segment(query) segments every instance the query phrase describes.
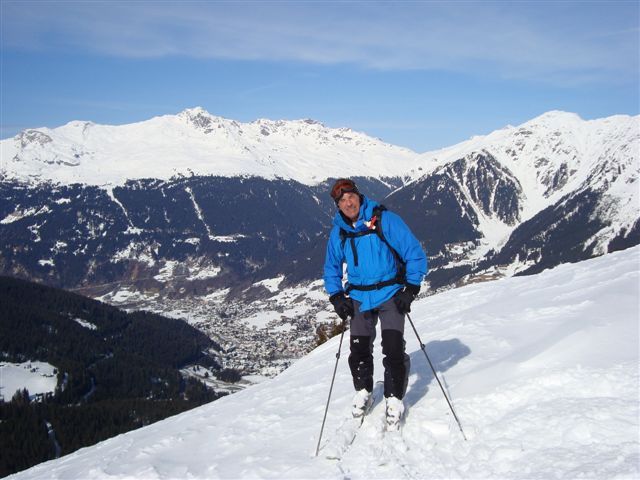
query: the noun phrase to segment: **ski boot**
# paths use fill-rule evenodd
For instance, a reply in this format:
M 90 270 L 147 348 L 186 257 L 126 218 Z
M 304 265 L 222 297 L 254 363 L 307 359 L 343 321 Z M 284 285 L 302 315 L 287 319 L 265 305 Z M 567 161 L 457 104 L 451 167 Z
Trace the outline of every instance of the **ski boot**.
M 392 396 L 386 398 L 386 417 L 387 431 L 397 431 L 400 429 L 400 425 L 404 412 L 404 404 L 402 400 Z
M 357 391 L 353 399 L 352 404 L 352 414 L 353 418 L 359 418 L 365 415 L 371 406 L 373 402 L 373 394 L 365 389 L 360 389 L 362 390 Z

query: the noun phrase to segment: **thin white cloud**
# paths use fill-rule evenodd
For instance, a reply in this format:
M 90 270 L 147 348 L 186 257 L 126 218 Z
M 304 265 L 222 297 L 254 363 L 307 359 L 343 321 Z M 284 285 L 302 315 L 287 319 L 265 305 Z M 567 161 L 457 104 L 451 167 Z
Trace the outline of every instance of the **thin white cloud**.
M 350 64 L 382 70 L 427 69 L 478 73 L 507 78 L 533 79 L 563 84 L 638 80 L 638 4 L 631 2 L 516 2 L 512 3 L 468 2 L 405 2 L 401 3 L 333 2 L 54 2 L 4 1 L 2 14 L 2 48 L 87 52 L 126 57 L 161 57 L 174 55 L 223 59 L 309 62 L 319 64 Z M 607 22 L 597 17 L 600 8 Z

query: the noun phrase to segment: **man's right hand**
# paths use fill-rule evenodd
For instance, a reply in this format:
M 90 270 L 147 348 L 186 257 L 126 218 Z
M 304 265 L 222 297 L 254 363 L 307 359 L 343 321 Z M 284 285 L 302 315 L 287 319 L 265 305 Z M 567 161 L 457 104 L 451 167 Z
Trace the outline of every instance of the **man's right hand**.
M 354 308 L 353 303 L 351 299 L 345 296 L 344 292 L 339 292 L 334 294 L 329 297 L 330 302 L 333 304 L 335 310 L 338 315 L 342 320 L 346 320 L 349 316 L 353 317 L 354 313 Z

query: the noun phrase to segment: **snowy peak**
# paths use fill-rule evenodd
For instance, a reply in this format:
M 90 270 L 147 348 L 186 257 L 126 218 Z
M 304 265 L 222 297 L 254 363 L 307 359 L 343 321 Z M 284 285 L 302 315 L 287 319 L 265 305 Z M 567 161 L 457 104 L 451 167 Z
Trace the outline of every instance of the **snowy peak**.
M 185 175 L 253 175 L 268 178 L 289 178 L 311 185 L 333 176 L 419 176 L 474 153 L 487 152 L 519 179 L 527 202 L 525 217 L 556 200 L 568 189 L 577 188 L 599 164 L 602 156 L 619 163 L 616 152 L 627 149 L 626 162 L 632 164 L 638 149 L 639 118 L 620 115 L 599 120 L 585 121 L 575 114 L 557 111 L 548 112 L 517 127 L 507 127 L 448 148 L 419 155 L 408 149 L 391 145 L 348 128 L 328 128 L 316 120 L 306 119 L 288 121 L 259 119 L 248 124 L 212 115 L 202 107 L 193 107 L 174 115 L 159 116 L 146 121 L 120 126 L 100 125 L 84 121 L 74 121 L 55 129 L 43 128 L 25 130 L 15 137 L 0 142 L 2 160 L 0 178 L 29 182 L 47 180 L 66 184 L 119 185 L 130 179 L 151 178 L 167 179 Z
M 228 134 L 243 136 L 251 141 L 267 141 L 266 137 L 272 137 L 286 143 L 287 139 L 311 139 L 321 144 L 328 145 L 333 143 L 347 145 L 351 143 L 360 146 L 378 146 L 385 145 L 394 149 L 401 149 L 409 154 L 410 150 L 386 144 L 380 140 L 354 131 L 349 128 L 329 128 L 319 121 L 312 119 L 303 119 L 286 121 L 282 120 L 259 119 L 249 123 L 242 123 L 212 115 L 201 107 L 197 107 L 180 112 L 177 117 L 183 119 L 190 125 L 206 134 L 212 134 L 219 130 L 226 130 Z
M 316 184 L 331 176 L 399 176 L 415 167 L 418 155 L 410 150 L 392 145 L 346 128 L 329 128 L 314 120 L 274 121 L 261 119 L 250 123 L 243 123 L 212 115 L 200 106 L 182 111 L 176 115 L 167 115 L 128 125 L 112 126 L 75 121 L 54 129 L 43 128 L 26 130 L 12 139 L 3 140 L 0 144 L 3 161 L 0 174 L 4 179 L 30 182 L 48 180 L 65 184 L 80 183 L 92 185 L 119 185 L 131 179 L 149 178 L 168 179 L 175 176 L 206 175 L 220 175 L 225 176 L 250 175 L 268 178 L 283 177 L 309 184 Z
M 585 121 L 576 113 L 557 110 L 551 110 L 540 115 L 524 123 L 522 127 L 533 127 L 536 125 L 546 125 L 548 126 L 553 125 L 556 127 L 562 128 L 572 124 L 580 124 Z
M 640 147 L 640 116 L 633 117 L 620 115 L 597 120 L 585 121 L 575 114 L 553 110 L 516 127 L 508 127 L 438 151 L 425 153 L 421 157 L 425 165 L 439 166 L 461 159 L 471 154 L 485 152 L 490 154 L 521 182 L 523 193 L 527 200 L 523 214 L 526 218 L 555 202 L 565 194 L 578 188 L 588 181 L 592 184 L 603 181 L 596 173 L 604 171 L 602 165 L 608 163 L 616 171 L 618 166 L 632 175 L 639 169 L 638 154 Z
M 16 141 L 19 142 L 21 147 L 25 148 L 31 144 L 43 146 L 53 141 L 51 137 L 45 133 L 41 132 L 37 130 L 25 130 L 16 137 Z
M 518 126 L 505 128 L 438 151 L 421 155 L 426 168 L 401 190 L 393 193 L 394 206 L 402 211 L 405 218 L 428 217 L 429 228 L 420 232 L 432 252 L 434 270 L 442 266 L 471 268 L 484 258 L 491 256 L 491 267 L 512 265 L 510 272 L 523 271 L 535 264 L 538 268 L 606 253 L 623 245 L 637 244 L 640 227 L 640 190 L 637 185 L 640 174 L 640 118 L 621 115 L 597 120 L 585 121 L 575 114 L 553 111 Z M 447 231 L 446 235 L 430 233 L 438 230 Z M 411 200 L 412 207 L 404 207 Z
M 218 117 L 212 115 L 201 107 L 194 107 L 196 108 L 187 109 L 176 115 L 176 118 L 184 120 L 188 124 L 197 129 L 201 130 L 205 133 L 211 133 L 216 126 L 220 125 L 224 125 L 225 119 Z M 230 124 L 233 123 L 238 127 L 238 123 L 228 121 Z

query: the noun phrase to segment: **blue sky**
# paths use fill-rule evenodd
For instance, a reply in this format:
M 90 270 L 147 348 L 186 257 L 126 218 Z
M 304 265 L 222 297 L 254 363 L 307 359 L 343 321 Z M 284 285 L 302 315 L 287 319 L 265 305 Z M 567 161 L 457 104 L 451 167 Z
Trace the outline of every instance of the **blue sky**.
M 289 119 L 313 118 L 330 127 L 348 127 L 419 152 L 441 148 L 506 126 L 519 124 L 550 110 L 572 111 L 587 120 L 617 114 L 638 115 L 640 108 L 640 14 L 638 1 L 472 2 L 467 1 L 393 2 L 283 1 L 227 2 L 17 1 L 1 0 L 1 57 L 0 138 L 9 138 L 25 128 L 55 127 L 77 119 L 109 124 L 131 123 L 201 105 L 212 114 L 245 122 L 260 118 Z

